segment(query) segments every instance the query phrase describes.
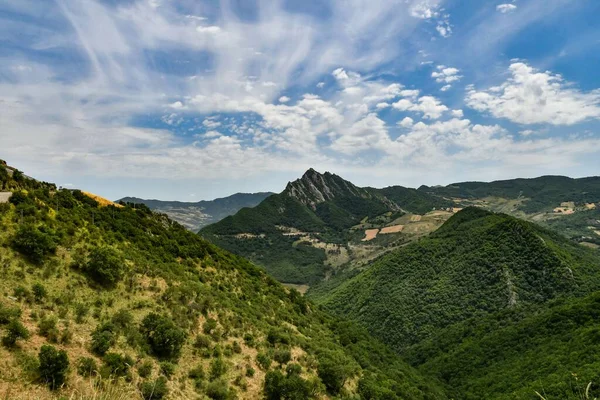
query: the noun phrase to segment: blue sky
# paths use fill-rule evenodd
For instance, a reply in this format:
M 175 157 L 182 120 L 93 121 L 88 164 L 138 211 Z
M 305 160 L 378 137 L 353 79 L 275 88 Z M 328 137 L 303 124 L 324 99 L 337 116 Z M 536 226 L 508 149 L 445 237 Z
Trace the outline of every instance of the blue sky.
M 189 201 L 225 196 L 234 192 L 279 191 L 309 168 L 336 173 L 360 185 L 383 186 L 398 184 L 412 187 L 470 180 L 488 180 L 556 174 L 578 177 L 600 174 L 600 145 L 600 2 L 593 0 L 453 0 L 243 0 L 0 0 L 0 158 L 39 178 L 92 191 L 113 199 L 128 195 Z

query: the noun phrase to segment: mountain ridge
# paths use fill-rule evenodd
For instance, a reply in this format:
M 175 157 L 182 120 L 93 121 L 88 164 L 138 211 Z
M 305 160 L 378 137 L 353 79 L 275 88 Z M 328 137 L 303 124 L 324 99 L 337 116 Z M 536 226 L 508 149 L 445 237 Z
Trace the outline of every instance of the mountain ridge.
M 204 226 L 217 222 L 230 215 L 234 214 L 238 211 L 243 208 L 256 206 L 262 201 L 274 193 L 268 192 L 259 192 L 257 193 L 236 193 L 232 195 L 211 200 L 203 200 L 196 202 L 168 201 L 143 199 L 135 197 L 125 197 L 117 201 L 128 203 L 133 203 L 144 204 L 154 211 L 162 212 L 168 215 L 173 219 L 177 221 L 193 232 L 197 232 Z

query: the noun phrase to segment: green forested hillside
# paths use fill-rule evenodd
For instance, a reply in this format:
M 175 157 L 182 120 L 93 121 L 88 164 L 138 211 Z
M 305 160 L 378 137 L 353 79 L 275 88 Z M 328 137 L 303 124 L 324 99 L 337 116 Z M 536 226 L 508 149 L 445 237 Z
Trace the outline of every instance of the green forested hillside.
M 247 261 L 215 247 L 162 215 L 152 213 L 145 205 L 102 206 L 80 191 L 56 190 L 55 186 L 34 181 L 19 174 L 0 173 L 1 186 L 14 192 L 9 203 L 0 204 L 0 397 L 13 399 L 46 398 L 92 399 L 105 398 L 129 399 L 194 398 L 230 399 L 239 398 L 293 399 L 346 397 L 370 399 L 427 399 L 446 398 L 433 379 L 425 378 L 361 329 L 326 315 L 294 290 L 288 290 Z
M 324 306 L 336 314 L 359 321 L 374 334 L 400 351 L 427 338 L 441 329 L 469 318 L 480 317 L 512 307 L 543 303 L 562 295 L 581 295 L 600 288 L 600 263 L 598 257 L 586 249 L 577 247 L 558 235 L 529 223 L 504 215 L 493 214 L 476 208 L 469 208 L 458 213 L 430 237 L 384 256 L 364 272 L 341 285 L 326 298 Z
M 548 399 L 592 399 L 600 397 L 600 361 L 597 355 L 600 350 L 600 292 L 585 297 L 555 300 L 547 307 L 516 307 L 482 318 L 471 319 L 438 332 L 428 339 L 406 351 L 405 355 L 415 366 L 434 374 L 448 385 L 452 397 L 466 399 L 540 399 L 534 392 L 538 392 Z M 588 397 L 584 396 L 588 388 Z
M 571 399 L 596 398 L 600 392 L 600 378 L 596 354 L 599 346 L 600 258 L 596 252 L 576 245 L 560 235 L 524 221 L 474 208 L 467 208 L 451 218 L 436 232 L 428 238 L 382 257 L 369 269 L 343 283 L 328 294 L 319 293 L 325 308 L 336 314 L 358 321 L 375 335 L 391 345 L 417 368 L 433 374 L 446 385 L 450 397 L 465 399 L 537 399 L 536 390 L 547 399 Z
M 559 206 L 561 202 L 574 202 L 579 205 L 587 203 L 596 203 L 600 201 L 600 177 L 590 177 L 575 179 L 562 176 L 543 176 L 538 178 L 526 179 L 515 179 L 489 182 L 466 182 L 456 183 L 446 186 L 438 186 L 434 187 L 422 186 L 417 190 L 431 195 L 449 198 L 472 199 L 480 199 L 491 196 L 510 199 L 525 198 L 528 199 L 518 206 L 520 210 L 528 214 L 544 211 L 550 211 L 554 208 Z

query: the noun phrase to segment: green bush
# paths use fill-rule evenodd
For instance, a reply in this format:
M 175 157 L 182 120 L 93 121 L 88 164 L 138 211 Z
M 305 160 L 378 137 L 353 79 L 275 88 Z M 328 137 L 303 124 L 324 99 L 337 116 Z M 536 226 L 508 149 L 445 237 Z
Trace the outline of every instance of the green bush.
M 273 357 L 274 360 L 280 364 L 284 364 L 288 363 L 291 359 L 291 352 L 289 348 L 280 348 L 276 350 L 275 351 Z
M 116 353 L 107 353 L 103 358 L 105 370 L 103 372 L 103 376 L 115 376 L 119 377 L 128 375 L 130 367 L 134 364 L 134 360 L 130 356 L 126 355 L 124 356 L 120 354 Z
M 29 339 L 30 334 L 26 327 L 18 319 L 14 319 L 7 325 L 6 329 L 6 333 L 2 340 L 2 344 L 7 347 L 15 347 L 17 340 L 24 339 Z
M 47 256 L 55 253 L 57 246 L 54 237 L 51 233 L 43 231 L 32 225 L 23 225 L 17 232 L 12 240 L 12 244 L 14 248 L 35 263 L 41 264 Z
M 106 323 L 96 327 L 96 328 L 92 333 L 91 350 L 96 354 L 101 356 L 105 354 L 109 349 L 115 343 L 116 339 L 115 326 L 110 323 Z
M 160 400 L 166 397 L 168 393 L 167 380 L 166 378 L 161 376 L 154 381 L 147 381 L 141 384 L 140 389 L 141 395 L 144 400 Z
M 176 365 L 170 362 L 166 361 L 161 363 L 160 364 L 160 370 L 163 375 L 169 379 L 170 379 L 175 372 L 176 366 Z
M 353 374 L 353 362 L 342 353 L 327 352 L 319 356 L 319 363 L 317 371 L 319 377 L 329 392 L 335 395 L 339 393 L 347 380 Z
M 133 321 L 133 315 L 129 311 L 125 309 L 121 309 L 115 313 L 111 319 L 111 321 L 119 330 L 124 331 L 132 325 Z
M 207 386 L 206 393 L 208 397 L 214 400 L 232 400 L 236 398 L 235 390 L 229 386 L 225 380 L 220 379 L 212 382 Z
M 228 368 L 226 363 L 223 359 L 219 357 L 212 360 L 210 364 L 210 380 L 214 380 L 220 377 L 226 373 Z
M 265 377 L 263 390 L 266 400 L 279 400 L 283 399 L 288 400 L 299 400 L 315 398 L 318 392 L 313 383 L 302 378 L 299 373 L 296 373 L 296 370 L 290 371 L 285 375 L 279 370 L 275 370 L 273 371 L 268 371 Z
M 89 377 L 93 375 L 97 374 L 98 370 L 97 363 L 93 358 L 87 357 L 80 357 L 77 362 L 77 372 L 80 376 L 85 377 Z
M 205 349 L 210 348 L 211 344 L 211 341 L 209 337 L 205 335 L 197 335 L 193 346 L 199 349 Z
M 125 272 L 125 261 L 117 251 L 110 247 L 96 247 L 90 252 L 89 259 L 85 268 L 85 270 L 90 277 L 95 281 L 100 284 L 107 287 L 112 287 L 122 279 Z
M 39 361 L 39 371 L 40 377 L 51 389 L 55 390 L 64 384 L 69 366 L 68 354 L 63 350 L 57 350 L 54 346 L 48 345 L 43 345 L 38 355 Z
M 265 371 L 269 369 L 272 361 L 268 354 L 264 353 L 258 353 L 256 359 L 257 362 L 260 368 Z
M 22 317 L 21 316 L 21 312 L 20 308 L 16 307 L 7 307 L 0 303 L 0 325 L 2 325 L 10 323 L 13 319 Z
M 44 285 L 40 283 L 35 283 L 32 287 L 32 292 L 36 302 L 41 302 L 47 295 L 47 291 Z
M 52 315 L 41 318 L 38 324 L 38 331 L 40 335 L 47 338 L 50 342 L 57 343 L 60 333 L 57 327 L 58 320 L 56 316 Z
M 138 374 L 141 378 L 146 378 L 150 376 L 152 372 L 153 368 L 153 364 L 150 360 L 146 360 L 137 368 Z
M 185 341 L 186 335 L 184 331 L 176 326 L 169 318 L 153 313 L 149 313 L 143 320 L 141 324 L 140 331 L 147 341 L 151 348 L 153 353 L 158 357 L 163 358 L 178 358 L 182 347 Z
M 188 376 L 190 379 L 197 380 L 202 380 L 206 378 L 204 369 L 202 365 L 198 365 L 198 366 L 194 368 L 189 371 Z

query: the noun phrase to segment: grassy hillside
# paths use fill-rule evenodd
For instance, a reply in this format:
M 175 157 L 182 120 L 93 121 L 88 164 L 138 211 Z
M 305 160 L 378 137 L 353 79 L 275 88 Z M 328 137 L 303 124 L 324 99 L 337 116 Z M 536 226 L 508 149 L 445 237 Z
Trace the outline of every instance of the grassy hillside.
M 96 201 L 78 191 L 55 190 L 55 186 L 0 173 L 2 187 L 15 191 L 9 202 L 0 206 L 0 397 L 13 399 L 46 398 L 135 398 L 292 399 L 345 397 L 404 399 L 446 398 L 433 379 L 425 379 L 390 350 L 353 324 L 341 322 L 320 311 L 294 290 L 288 290 L 247 261 L 215 247 L 163 215 L 155 214 L 142 205 L 100 207 Z
M 209 201 L 189 202 L 150 200 L 128 197 L 119 200 L 126 203 L 131 203 L 144 204 L 152 210 L 158 212 L 166 214 L 172 219 L 180 223 L 193 232 L 197 232 L 203 227 L 221 220 L 226 217 L 234 214 L 243 208 L 254 207 L 274 193 L 238 193 L 230 196 Z
M 358 321 L 375 335 L 400 351 L 429 337 L 441 329 L 470 318 L 480 317 L 512 307 L 540 304 L 563 295 L 581 295 L 600 288 L 600 260 L 592 252 L 569 242 L 561 236 L 532 224 L 505 215 L 495 214 L 475 208 L 468 208 L 455 215 L 430 237 L 384 256 L 364 272 L 342 284 L 325 298 L 324 307 L 336 314 Z

